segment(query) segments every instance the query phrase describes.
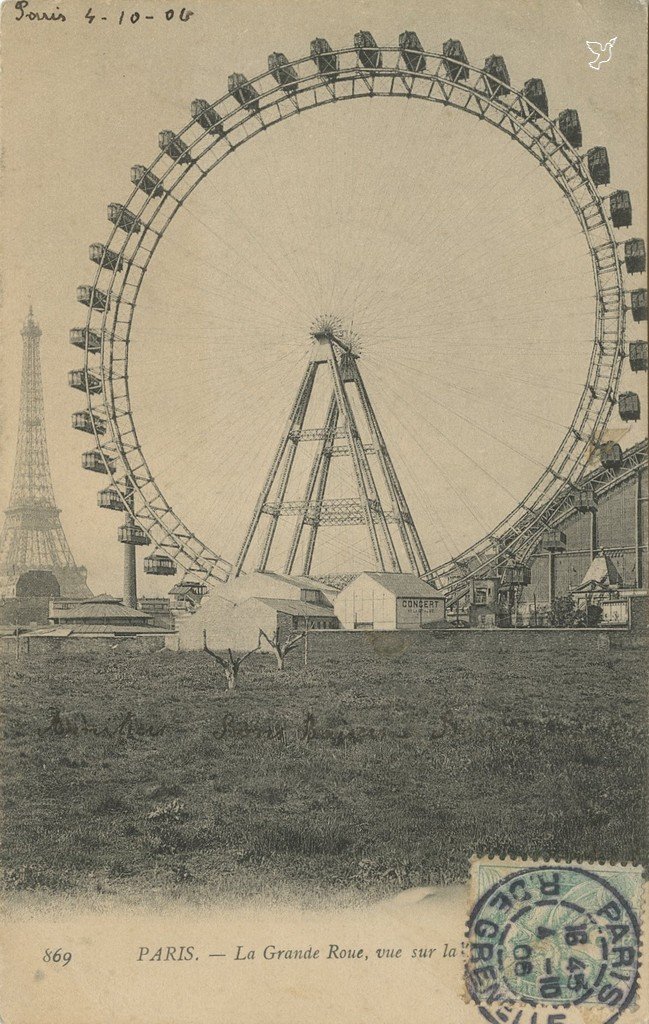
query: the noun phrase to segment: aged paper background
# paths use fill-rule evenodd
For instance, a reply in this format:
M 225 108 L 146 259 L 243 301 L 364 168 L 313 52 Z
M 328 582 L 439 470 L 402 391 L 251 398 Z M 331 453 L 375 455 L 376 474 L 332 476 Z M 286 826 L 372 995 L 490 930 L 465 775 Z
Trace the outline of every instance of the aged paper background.
M 130 164 L 150 159 L 159 128 L 180 126 L 193 96 L 219 96 L 232 69 L 254 74 L 274 48 L 293 56 L 306 52 L 311 38 L 322 34 L 336 45 L 350 45 L 356 30 L 367 26 L 379 42 L 395 42 L 403 28 L 414 28 L 429 49 L 438 48 L 446 37 L 460 38 L 473 62 L 493 52 L 505 54 L 513 84 L 542 74 L 554 112 L 573 104 L 579 110 L 588 144 L 605 143 L 614 166 L 614 182 L 632 193 L 635 225 L 644 224 L 646 164 L 646 6 L 633 0 L 497 2 L 347 2 L 273 2 L 192 0 L 193 19 L 185 25 L 154 20 L 134 27 L 114 24 L 122 4 L 93 4 L 95 14 L 109 13 L 107 24 L 85 21 L 88 0 L 59 0 L 66 23 L 35 23 L 17 19 L 15 3 L 2 4 L 2 141 L 3 147 L 2 302 L 2 493 L 9 491 L 20 371 L 18 332 L 31 299 L 49 339 L 43 351 L 50 452 L 55 490 L 63 507 L 63 522 L 76 555 L 99 578 L 119 579 L 105 524 L 92 514 L 95 488 L 78 469 L 79 445 L 70 439 L 69 416 L 78 403 L 65 386 L 64 372 L 72 365 L 67 330 L 79 319 L 73 289 L 91 277 L 85 254 L 87 243 L 106 238 L 105 202 L 125 196 Z M 100 901 L 82 906 L 71 900 L 33 901 L 5 908 L 1 1013 L 7 1024 L 38 1024 L 58 1020 L 73 1024 L 197 1024 L 215 1019 L 230 1024 L 290 1022 L 470 1022 L 479 1019 L 474 1005 L 463 1002 L 460 953 L 467 911 L 467 890 L 456 886 L 419 901 L 420 893 L 405 893 L 388 905 L 299 909 L 286 904 L 197 907 L 177 903 L 135 910 Z M 403 947 L 401 961 L 274 963 L 261 961 L 259 951 L 270 943 L 283 948 L 300 946 Z M 139 947 L 193 945 L 200 959 L 185 963 L 137 963 Z M 596 75 L 589 67 L 585 39 L 606 39 L 618 36 L 613 61 Z M 75 961 L 59 973 L 41 969 L 44 947 L 74 948 Z M 259 950 L 254 964 L 207 958 L 210 952 L 232 951 L 239 945 Z M 406 960 L 406 951 L 420 946 L 437 948 L 434 961 Z M 167 282 L 171 304 L 185 302 L 181 280 Z M 127 8 L 158 14 L 169 5 L 144 0 Z M 268 453 L 264 450 L 251 473 L 250 494 Z M 623 1018 L 634 1024 L 649 1020 L 643 1007 Z M 314 123 L 307 122 L 304 138 L 317 147 Z M 459 951 L 455 959 L 439 956 L 445 942 Z M 455 201 L 452 179 L 443 202 Z M 512 198 L 512 219 L 521 214 Z M 31 9 L 55 9 L 38 2 Z M 354 147 L 352 134 L 342 144 Z

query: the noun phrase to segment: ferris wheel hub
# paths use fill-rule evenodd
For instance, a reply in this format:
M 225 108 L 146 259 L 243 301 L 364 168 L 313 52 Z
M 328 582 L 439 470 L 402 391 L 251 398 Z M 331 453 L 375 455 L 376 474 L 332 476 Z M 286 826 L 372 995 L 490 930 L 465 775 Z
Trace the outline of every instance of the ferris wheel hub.
M 321 314 L 314 320 L 310 333 L 314 341 L 320 345 L 334 345 L 341 351 L 358 358 L 360 354 L 360 340 L 357 334 L 350 328 L 345 328 L 341 319 L 333 314 Z

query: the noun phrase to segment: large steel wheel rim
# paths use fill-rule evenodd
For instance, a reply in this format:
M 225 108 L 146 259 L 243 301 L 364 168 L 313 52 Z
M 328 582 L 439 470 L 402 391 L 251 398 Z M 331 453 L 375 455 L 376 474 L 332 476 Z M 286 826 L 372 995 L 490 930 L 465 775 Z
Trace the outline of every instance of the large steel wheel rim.
M 148 189 L 136 184 L 123 208 L 121 224 L 115 223 L 100 258 L 88 302 L 86 330 L 101 338 L 100 352 L 94 352 L 86 332 L 85 359 L 87 407 L 104 467 L 125 505 L 132 501 L 135 517 L 149 538 L 193 579 L 208 582 L 227 579 L 232 565 L 201 540 L 181 521 L 160 490 L 140 446 L 131 409 L 128 378 L 129 343 L 140 288 L 157 246 L 173 219 L 197 186 L 231 153 L 263 131 L 302 111 L 347 99 L 384 97 L 426 100 L 463 110 L 493 125 L 521 144 L 548 172 L 568 200 L 586 238 L 591 257 L 595 287 L 595 329 L 588 373 L 571 425 L 549 463 L 529 492 L 488 535 L 428 575 L 437 584 L 449 588 L 509 555 L 530 551 L 549 522 L 547 510 L 558 495 L 569 493 L 584 472 L 589 455 L 601 440 L 616 399 L 624 352 L 625 312 L 622 269 L 612 224 L 601 197 L 580 156 L 552 120 L 509 84 L 507 94 L 497 95 L 499 80 L 466 63 L 450 64 L 467 76 L 448 75 L 448 57 L 425 52 L 426 70 L 408 71 L 398 47 L 381 47 L 384 61 L 393 60 L 393 65 L 371 70 L 359 64 L 355 48 L 330 51 L 341 68 L 335 81 L 319 72 L 310 56 L 286 64 L 298 77 L 289 86 L 277 82 L 269 71 L 247 81 L 257 95 L 227 93 L 208 107 L 219 119 L 212 127 L 201 127 L 199 114 L 174 136 L 176 144 L 173 157 L 162 149 L 141 176 Z M 94 394 L 88 384 L 89 374 L 99 374 L 101 391 Z

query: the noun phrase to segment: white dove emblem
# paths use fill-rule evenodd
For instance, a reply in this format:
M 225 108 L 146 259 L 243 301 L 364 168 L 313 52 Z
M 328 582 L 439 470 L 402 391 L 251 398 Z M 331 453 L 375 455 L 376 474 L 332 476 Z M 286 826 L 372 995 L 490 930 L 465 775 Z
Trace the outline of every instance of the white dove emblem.
M 591 52 L 595 56 L 595 60 L 589 62 L 589 67 L 598 71 L 601 65 L 610 61 L 612 54 L 612 49 L 618 37 L 614 37 L 605 44 L 593 41 L 586 41 L 586 45 Z

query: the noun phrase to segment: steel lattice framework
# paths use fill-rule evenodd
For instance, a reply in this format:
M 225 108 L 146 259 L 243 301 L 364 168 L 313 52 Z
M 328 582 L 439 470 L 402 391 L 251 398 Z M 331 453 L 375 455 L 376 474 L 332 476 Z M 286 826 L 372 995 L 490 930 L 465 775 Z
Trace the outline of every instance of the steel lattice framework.
M 255 536 L 265 535 L 255 569 L 260 572 L 267 571 L 279 518 L 283 516 L 298 517 L 284 566 L 284 573 L 292 575 L 299 555 L 302 562 L 301 576 L 310 576 L 319 527 L 326 525 L 365 525 L 375 565 L 379 571 L 402 572 L 402 564 L 418 575 L 428 572 L 428 561 L 358 367 L 359 356 L 352 346 L 330 323 L 316 325 L 312 333 L 312 354 L 256 506 L 240 552 L 234 566 L 234 575 L 242 573 Z M 352 463 L 356 485 L 356 498 L 326 498 L 331 457 L 346 457 Z M 306 487 L 300 500 L 286 500 L 297 451 L 300 444 L 313 440 L 320 442 L 312 452 Z M 303 428 L 320 368 L 329 381 L 329 398 L 324 427 L 320 428 Z M 362 430 L 351 403 L 347 386 L 354 388 L 368 429 Z M 397 548 L 388 524 L 395 524 L 401 553 Z M 387 502 L 382 501 L 377 481 L 383 485 Z M 377 457 L 374 469 L 370 466 L 369 453 Z M 334 444 L 341 435 L 346 444 Z
M 483 574 L 507 556 L 521 557 L 532 548 L 554 514 L 554 501 L 560 493 L 569 493 L 584 472 L 589 454 L 600 441 L 616 401 L 623 360 L 626 310 L 623 274 L 611 215 L 581 156 L 550 117 L 524 93 L 489 72 L 436 52 L 412 52 L 393 46 L 380 48 L 380 66 L 367 67 L 355 47 L 326 51 L 329 64 L 308 55 L 250 79 L 232 75 L 229 91 L 213 103 L 194 101 L 191 120 L 177 134 L 165 133 L 167 141 L 149 167 L 133 167 L 134 187 L 124 204 L 113 204 L 108 211 L 114 226 L 105 246 L 94 246 L 90 256 L 98 264 L 92 285 L 79 290 L 79 299 L 88 306 L 86 328 L 75 336 L 85 352 L 83 376 L 75 384 L 86 392 L 89 429 L 96 441 L 96 468 L 111 475 L 111 487 L 123 504 L 132 492 L 136 520 L 149 539 L 197 581 L 226 580 L 232 572 L 231 563 L 199 539 L 177 515 L 160 490 L 139 443 L 129 395 L 128 366 L 134 316 L 143 279 L 167 228 L 192 193 L 229 155 L 262 132 L 306 110 L 345 100 L 393 99 L 422 100 L 454 108 L 494 126 L 522 146 L 548 172 L 575 213 L 590 251 L 595 291 L 593 342 L 587 378 L 570 427 L 542 475 L 515 508 L 486 536 L 458 557 L 424 574 L 435 585 L 453 593 L 469 576 Z
M 40 349 L 42 333 L 31 308 L 22 330 L 23 348 L 18 434 L 11 496 L 0 538 L 0 598 L 13 597 L 20 577 L 31 573 L 46 572 L 55 576 L 63 596 L 80 598 L 91 597 L 91 592 L 86 584 L 86 569 L 76 565 L 60 520 L 60 511 L 56 504 L 51 476 L 46 435 Z

